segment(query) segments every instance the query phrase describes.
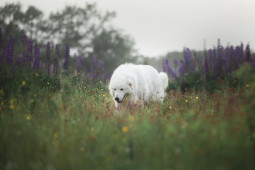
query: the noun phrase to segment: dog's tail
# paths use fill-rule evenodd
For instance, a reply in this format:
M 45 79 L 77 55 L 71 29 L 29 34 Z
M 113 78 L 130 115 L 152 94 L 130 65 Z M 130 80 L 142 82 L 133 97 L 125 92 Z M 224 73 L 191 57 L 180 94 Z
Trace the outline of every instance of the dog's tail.
M 160 78 L 164 89 L 165 91 L 168 86 L 168 75 L 164 72 L 160 72 L 159 75 Z

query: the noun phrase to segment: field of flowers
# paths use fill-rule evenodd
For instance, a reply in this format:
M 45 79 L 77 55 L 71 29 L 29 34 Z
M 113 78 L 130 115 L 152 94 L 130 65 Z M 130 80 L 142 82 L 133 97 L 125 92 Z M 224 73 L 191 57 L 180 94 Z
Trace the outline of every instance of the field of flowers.
M 115 110 L 113 102 L 107 88 L 107 77 L 103 72 L 103 61 L 94 58 L 93 65 L 88 73 L 82 73 L 77 69 L 81 66 L 78 58 L 76 66 L 69 66 L 69 49 L 67 44 L 65 48 L 64 61 L 58 58 L 58 45 L 52 50 L 50 43 L 46 45 L 46 56 L 40 56 L 40 48 L 30 40 L 16 50 L 11 36 L 10 41 L 6 43 L 1 42 L 0 99 L 0 169 L 118 169 L 254 169 L 255 145 L 255 89 L 254 58 L 247 47 L 242 59 L 236 61 L 237 55 L 226 60 L 227 48 L 232 55 L 237 48 L 228 47 L 225 49 L 218 45 L 222 52 L 208 51 L 215 59 L 209 55 L 199 60 L 191 56 L 189 50 L 185 51 L 184 60 L 179 62 L 180 71 L 177 75 L 166 60 L 164 67 L 174 79 L 170 83 L 164 103 L 148 103 L 143 110 L 139 105 L 127 105 L 119 111 Z M 244 49 L 240 48 L 239 52 Z

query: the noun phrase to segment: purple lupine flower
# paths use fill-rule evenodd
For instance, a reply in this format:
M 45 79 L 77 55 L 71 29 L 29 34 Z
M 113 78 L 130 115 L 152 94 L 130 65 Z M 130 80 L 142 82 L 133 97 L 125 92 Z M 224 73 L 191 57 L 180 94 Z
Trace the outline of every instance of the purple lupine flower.
M 230 72 L 231 56 L 230 53 L 230 49 L 228 46 L 225 50 L 225 56 L 224 54 L 225 58 L 224 56 L 225 62 L 225 72 L 228 73 Z
M 240 47 L 238 46 L 236 46 L 235 51 L 234 57 L 235 55 L 234 59 L 235 67 L 235 69 L 239 69 L 240 65 L 240 60 L 239 56 L 240 52 Z
M 25 64 L 23 64 L 27 67 L 30 67 L 31 64 L 30 64 L 32 60 L 31 54 L 27 51 L 28 52 L 25 52 L 24 56 Z
M 50 42 L 47 42 L 47 43 L 46 47 L 47 45 L 46 50 L 46 57 L 47 71 L 48 75 L 50 75 L 50 57 L 51 59 L 50 54 L 50 49 L 51 51 L 50 46 Z
M 59 44 L 56 44 L 55 46 L 56 52 L 56 56 L 59 57 Z
M 104 71 L 104 61 L 103 61 L 99 59 L 98 62 L 98 68 L 102 71 Z
M 245 62 L 251 62 L 251 53 L 249 44 L 247 44 L 245 54 Z
M 251 64 L 254 69 L 255 67 L 255 54 L 253 54 L 251 58 Z
M 63 65 L 63 69 L 67 71 L 68 69 L 68 63 L 70 50 L 69 46 L 66 44 L 65 56 L 65 60 Z
M 23 57 L 21 53 L 16 60 L 16 66 L 21 66 L 22 64 L 22 59 Z
M 93 80 L 94 80 L 96 76 L 96 72 L 95 71 L 94 66 L 90 66 L 90 76 L 92 79 Z
M 59 59 L 59 44 L 56 44 L 55 48 L 56 56 L 54 60 L 54 70 L 53 70 L 55 74 L 58 74 L 59 62 L 58 57 Z
M 245 60 L 244 50 L 244 46 L 242 42 L 239 49 L 239 54 L 238 54 L 239 56 L 239 60 L 240 64 L 244 62 Z
M 178 80 L 177 79 L 176 73 L 172 70 L 168 62 L 168 59 L 166 59 L 164 63 L 166 69 L 168 73 L 172 76 L 174 81 Z
M 7 54 L 6 63 L 11 65 L 13 61 L 13 55 L 14 41 L 12 34 L 9 39 L 8 47 Z
M 39 70 L 40 64 L 40 50 L 38 45 L 36 44 L 34 48 L 34 56 L 33 69 L 35 70 Z
M 187 71 L 191 71 L 190 67 L 191 69 L 191 52 L 189 48 L 186 48 L 184 51 L 184 61 L 185 65 L 184 63 L 185 67 L 186 72 Z
M 234 47 L 232 46 L 230 46 L 230 71 L 232 71 L 232 70 L 235 66 L 232 65 L 236 62 L 234 62 L 235 60 L 235 54 Z
M 31 39 L 28 40 L 28 44 L 27 51 L 31 54 L 32 54 L 33 46 L 33 40 Z
M 2 40 L 2 27 L 0 27 L 0 50 L 2 47 L 2 42 L 1 44 Z
M 82 62 L 81 57 L 80 55 L 77 59 L 77 71 L 80 72 L 82 68 Z
M 214 64 L 214 54 L 212 49 L 209 49 L 208 52 L 208 64 L 209 68 L 213 68 L 212 67 Z
M 179 77 L 182 77 L 184 75 L 185 71 L 185 65 L 183 61 L 180 61 L 180 66 L 178 72 L 179 70 Z
M 0 43 L 2 39 L 2 27 L 0 27 Z
M 209 80 L 209 69 L 208 58 L 206 54 L 204 64 L 205 74 L 205 78 L 208 82 Z

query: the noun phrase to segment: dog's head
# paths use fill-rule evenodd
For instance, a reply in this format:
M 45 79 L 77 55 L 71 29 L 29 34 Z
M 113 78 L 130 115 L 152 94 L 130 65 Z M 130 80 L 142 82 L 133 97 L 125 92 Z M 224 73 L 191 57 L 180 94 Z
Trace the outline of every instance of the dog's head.
M 114 76 L 116 77 L 112 77 L 109 87 L 110 93 L 113 97 L 116 102 L 121 103 L 124 101 L 125 97 L 126 97 L 130 94 L 134 93 L 134 82 L 130 79 L 129 79 L 125 76 Z

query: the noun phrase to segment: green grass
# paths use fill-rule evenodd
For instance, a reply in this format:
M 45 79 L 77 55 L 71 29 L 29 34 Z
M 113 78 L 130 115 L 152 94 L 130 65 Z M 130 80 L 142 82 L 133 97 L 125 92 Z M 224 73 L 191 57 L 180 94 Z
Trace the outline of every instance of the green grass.
M 60 90 L 54 92 L 40 88 L 29 91 L 25 94 L 17 93 L 6 99 L 1 99 L 0 126 L 0 169 L 104 169 L 136 169 L 140 170 L 157 169 L 254 169 L 255 143 L 255 131 L 249 123 L 249 119 L 254 123 L 249 110 L 254 104 L 248 100 L 247 94 L 254 94 L 254 85 L 239 90 L 225 89 L 210 95 L 204 91 L 196 92 L 195 91 L 182 94 L 179 90 L 168 92 L 165 100 L 162 104 L 156 103 L 148 103 L 143 110 L 140 106 L 126 106 L 119 111 L 115 111 L 113 102 L 106 87 L 99 83 L 92 85 L 86 85 L 74 79 L 64 78 L 61 83 Z M 2 89 L 0 96 L 5 94 Z M 29 83 L 21 86 L 31 86 Z

